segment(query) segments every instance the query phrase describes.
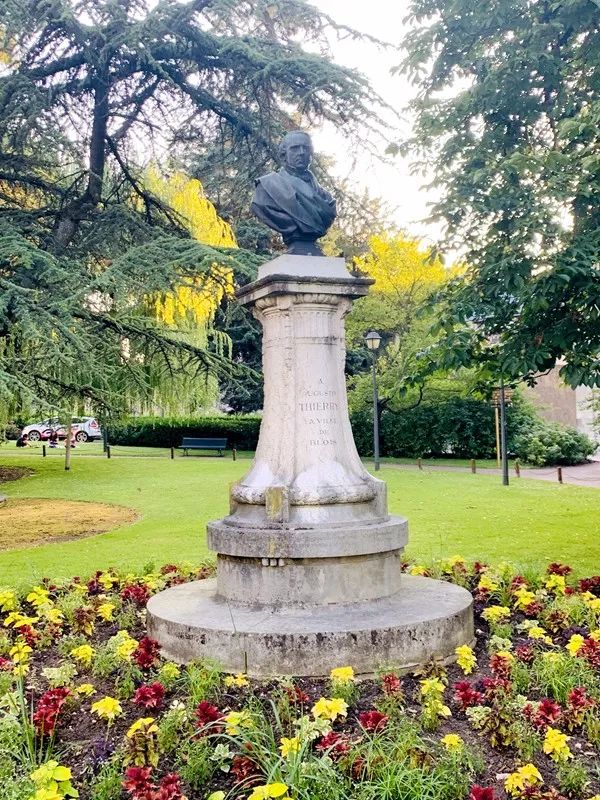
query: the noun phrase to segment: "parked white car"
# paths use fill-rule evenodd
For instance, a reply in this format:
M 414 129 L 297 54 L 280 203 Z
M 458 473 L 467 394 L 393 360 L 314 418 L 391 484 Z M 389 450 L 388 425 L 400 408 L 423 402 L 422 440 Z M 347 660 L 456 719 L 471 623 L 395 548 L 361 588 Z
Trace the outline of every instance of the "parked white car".
M 29 441 L 34 442 L 47 440 L 53 431 L 57 432 L 60 439 L 66 438 L 66 431 L 65 427 L 58 418 L 49 418 L 39 422 L 33 423 L 24 427 L 22 433 L 28 435 Z M 80 443 L 102 438 L 102 432 L 98 421 L 92 417 L 74 417 L 72 421 L 72 428 L 75 441 Z

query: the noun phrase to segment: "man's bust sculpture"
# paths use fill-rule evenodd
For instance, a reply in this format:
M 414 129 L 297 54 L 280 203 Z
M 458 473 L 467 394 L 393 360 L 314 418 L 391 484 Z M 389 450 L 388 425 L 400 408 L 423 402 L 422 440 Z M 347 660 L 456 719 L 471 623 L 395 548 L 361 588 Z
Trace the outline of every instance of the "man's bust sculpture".
M 312 143 L 309 135 L 301 131 L 292 131 L 285 136 L 279 148 L 282 165 L 280 171 L 270 173 L 258 179 L 251 207 L 253 213 L 268 226 L 281 234 L 290 254 L 323 256 L 322 250 L 314 243 L 326 233 L 336 216 L 336 203 L 334 198 L 318 184 L 309 167 L 313 153 Z

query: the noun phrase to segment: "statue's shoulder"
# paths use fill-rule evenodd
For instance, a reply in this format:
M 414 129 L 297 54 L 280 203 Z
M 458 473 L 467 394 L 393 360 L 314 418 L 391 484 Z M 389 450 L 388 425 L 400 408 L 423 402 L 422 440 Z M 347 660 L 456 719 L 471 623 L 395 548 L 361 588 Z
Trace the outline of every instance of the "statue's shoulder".
M 255 183 L 257 186 L 260 185 L 267 189 L 271 186 L 281 185 L 286 182 L 284 173 L 281 171 L 277 171 L 269 173 L 256 179 Z

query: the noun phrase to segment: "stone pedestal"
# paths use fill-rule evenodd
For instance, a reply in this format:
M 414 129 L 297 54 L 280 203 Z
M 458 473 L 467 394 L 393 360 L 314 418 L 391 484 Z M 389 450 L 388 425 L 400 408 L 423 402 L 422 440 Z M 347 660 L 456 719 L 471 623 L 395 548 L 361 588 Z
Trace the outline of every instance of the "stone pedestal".
M 400 575 L 399 557 L 407 541 L 407 520 L 388 515 L 385 484 L 365 471 L 355 448 L 348 414 L 344 370 L 345 358 L 344 319 L 354 299 L 365 295 L 372 280 L 350 276 L 342 259 L 285 255 L 263 266 L 256 281 L 238 292 L 238 301 L 250 307 L 263 326 L 264 412 L 256 455 L 248 474 L 230 489 L 230 515 L 208 526 L 208 544 L 217 554 L 217 579 L 173 588 L 149 600 L 148 629 L 170 657 L 181 662 L 210 655 L 227 669 L 262 676 L 281 674 L 325 675 L 332 667 L 350 663 L 358 672 L 372 672 L 383 661 L 406 668 L 434 656 L 445 658 L 473 636 L 470 594 L 461 588 L 426 579 Z

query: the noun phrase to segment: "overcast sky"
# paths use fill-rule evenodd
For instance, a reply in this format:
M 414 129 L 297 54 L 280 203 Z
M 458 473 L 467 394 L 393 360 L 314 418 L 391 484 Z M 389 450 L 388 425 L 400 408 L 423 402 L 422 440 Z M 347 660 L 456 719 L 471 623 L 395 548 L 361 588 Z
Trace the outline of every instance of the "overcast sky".
M 423 177 L 409 175 L 410 162 L 398 156 L 394 158 L 393 165 L 382 164 L 366 155 L 356 164 L 339 154 L 344 152 L 344 140 L 331 131 L 325 130 L 314 134 L 316 150 L 336 156 L 338 173 L 345 176 L 350 175 L 357 183 L 367 186 L 371 194 L 382 197 L 394 208 L 395 221 L 409 233 L 434 242 L 440 230 L 422 222 L 427 213 L 427 204 L 434 198 L 422 188 Z M 334 44 L 334 57 L 337 62 L 357 69 L 366 75 L 377 93 L 399 112 L 408 104 L 415 90 L 403 77 L 390 75 L 390 69 L 399 63 L 401 56 L 397 51 L 381 50 L 370 44 L 356 42 L 349 39 Z M 312 3 L 327 13 L 336 21 L 395 44 L 400 42 L 406 30 L 403 20 L 408 14 L 408 0 L 311 0 Z M 403 113 L 403 120 L 396 122 L 399 126 L 398 138 L 409 135 L 411 119 Z

